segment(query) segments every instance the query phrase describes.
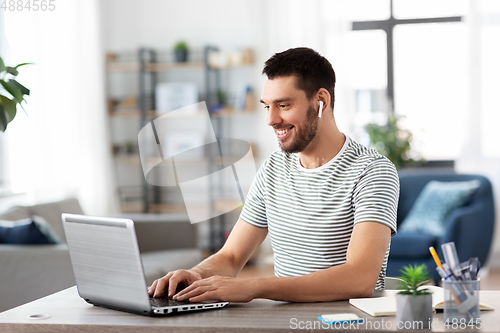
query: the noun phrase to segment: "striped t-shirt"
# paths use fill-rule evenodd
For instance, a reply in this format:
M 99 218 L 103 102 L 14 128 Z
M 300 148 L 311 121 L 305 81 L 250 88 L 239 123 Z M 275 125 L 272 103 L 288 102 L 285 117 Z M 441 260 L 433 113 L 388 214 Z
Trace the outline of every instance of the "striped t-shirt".
M 339 153 L 331 160 L 318 168 L 306 169 L 300 163 L 298 154 L 288 154 L 281 151 L 274 152 L 261 166 L 252 184 L 240 217 L 244 221 L 255 226 L 268 229 L 274 255 L 275 273 L 276 277 L 299 276 L 345 263 L 347 250 L 354 224 L 361 222 L 378 222 L 390 227 L 392 235 L 396 235 L 396 217 L 399 192 L 399 179 L 396 169 L 390 161 L 375 150 L 367 148 L 346 137 L 345 143 Z M 390 245 L 387 250 L 375 289 L 379 290 L 384 289 L 385 274 Z

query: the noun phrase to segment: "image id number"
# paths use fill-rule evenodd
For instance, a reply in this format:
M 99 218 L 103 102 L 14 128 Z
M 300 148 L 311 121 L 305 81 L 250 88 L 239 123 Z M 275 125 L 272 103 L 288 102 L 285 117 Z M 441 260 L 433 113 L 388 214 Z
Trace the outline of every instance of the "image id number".
M 0 7 L 5 11 L 55 11 L 55 0 L 4 0 Z
M 448 329 L 489 329 L 498 330 L 499 326 L 499 323 L 496 318 L 490 319 L 491 318 L 485 319 L 480 319 L 475 321 L 472 319 L 468 321 L 465 318 L 457 319 L 456 318 L 451 320 L 447 319 L 443 325 Z

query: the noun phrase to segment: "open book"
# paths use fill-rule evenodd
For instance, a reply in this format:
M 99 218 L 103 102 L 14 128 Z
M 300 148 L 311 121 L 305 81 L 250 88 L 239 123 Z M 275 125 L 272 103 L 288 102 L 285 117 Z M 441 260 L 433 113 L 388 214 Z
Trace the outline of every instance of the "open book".
M 364 312 L 374 317 L 381 316 L 392 316 L 396 315 L 396 296 L 397 290 L 394 290 L 394 295 L 382 297 L 362 298 L 350 299 L 349 303 Z M 434 286 L 426 286 L 424 287 L 432 292 L 432 303 L 433 309 L 444 309 L 444 290 L 442 287 Z M 480 302 L 480 310 L 494 310 L 493 308 Z

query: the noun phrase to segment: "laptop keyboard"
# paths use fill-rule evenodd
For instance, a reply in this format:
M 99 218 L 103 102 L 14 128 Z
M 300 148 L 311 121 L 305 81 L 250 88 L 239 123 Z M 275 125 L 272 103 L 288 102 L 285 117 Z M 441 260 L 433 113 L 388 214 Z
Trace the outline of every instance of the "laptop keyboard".
M 188 301 L 176 301 L 170 298 L 156 298 L 150 297 L 150 304 L 155 307 L 161 307 L 174 306 L 181 305 L 192 304 Z

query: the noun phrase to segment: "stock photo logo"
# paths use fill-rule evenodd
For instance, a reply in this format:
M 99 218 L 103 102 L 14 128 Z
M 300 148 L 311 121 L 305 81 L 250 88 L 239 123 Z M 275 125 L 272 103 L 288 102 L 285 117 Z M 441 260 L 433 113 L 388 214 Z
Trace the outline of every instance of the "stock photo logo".
M 147 183 L 154 186 L 179 187 L 191 224 L 204 221 L 231 211 L 243 205 L 251 183 L 256 173 L 256 167 L 251 147 L 249 143 L 243 140 L 235 139 L 217 139 L 205 102 L 199 102 L 167 113 L 155 119 L 143 127 L 138 134 L 139 153 L 143 172 Z M 178 125 L 178 118 L 188 116 L 193 117 L 187 126 L 185 121 L 183 126 Z

